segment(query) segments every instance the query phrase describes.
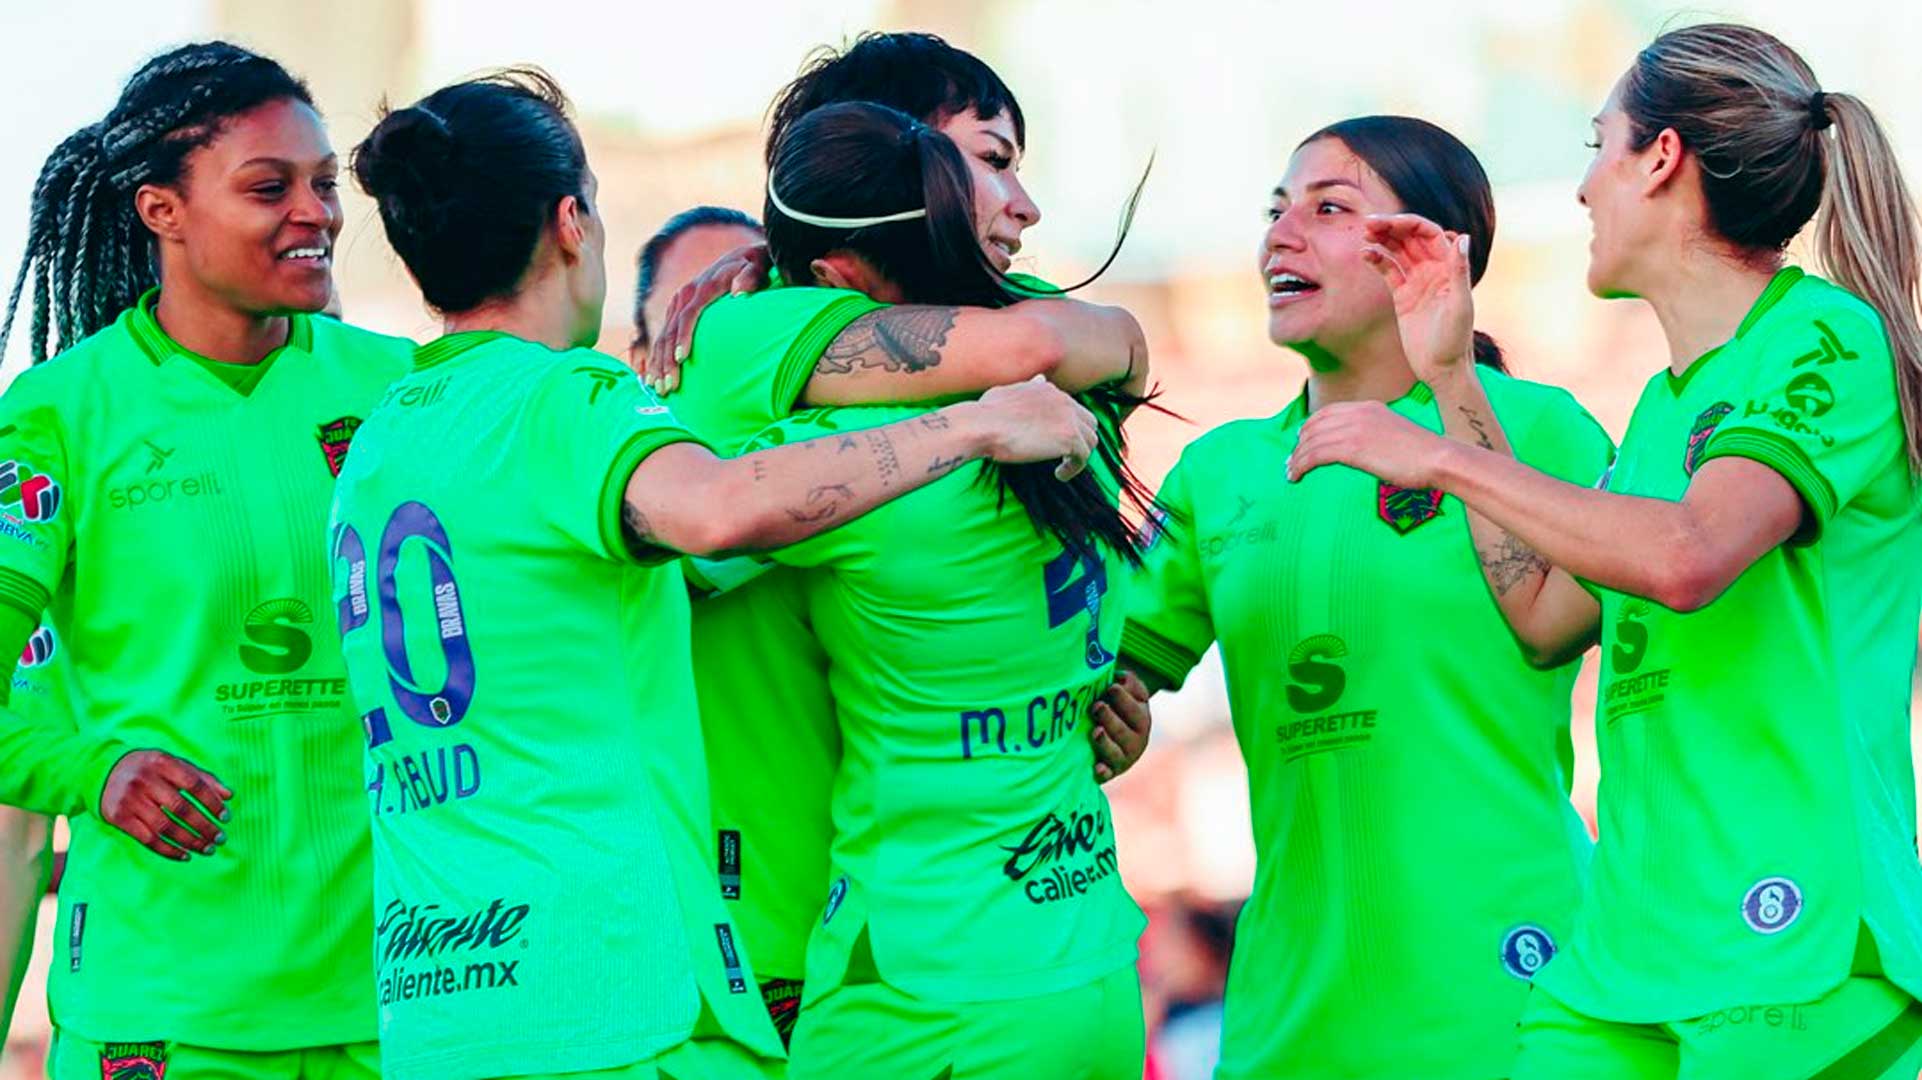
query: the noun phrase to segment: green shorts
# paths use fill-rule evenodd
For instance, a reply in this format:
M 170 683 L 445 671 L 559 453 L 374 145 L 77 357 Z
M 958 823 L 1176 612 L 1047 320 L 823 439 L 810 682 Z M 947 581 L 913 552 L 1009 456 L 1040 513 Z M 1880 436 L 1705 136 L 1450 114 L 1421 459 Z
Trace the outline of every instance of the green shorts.
M 922 1000 L 878 981 L 845 984 L 803 1004 L 791 1049 L 790 1076 L 795 1080 L 1003 1080 L 1139 1080 L 1143 1073 L 1145 1034 L 1139 982 L 1131 966 L 1087 985 L 1051 994 L 989 1002 L 941 1003 Z
M 1726 1080 L 1762 1078 L 1802 1080 L 1914 1080 L 1922 1066 L 1922 1005 L 1886 979 L 1856 975 L 1814 1003 L 1738 1005 L 1693 1019 L 1662 1024 L 1628 1024 L 1583 1016 L 1535 986 L 1521 1018 L 1520 1052 L 1512 1080 Z
M 47 1072 L 50 1080 L 179 1080 L 380 1080 L 379 1044 L 375 1041 L 273 1052 L 257 1052 L 216 1049 L 164 1041 L 93 1042 L 55 1031 L 50 1051 Z

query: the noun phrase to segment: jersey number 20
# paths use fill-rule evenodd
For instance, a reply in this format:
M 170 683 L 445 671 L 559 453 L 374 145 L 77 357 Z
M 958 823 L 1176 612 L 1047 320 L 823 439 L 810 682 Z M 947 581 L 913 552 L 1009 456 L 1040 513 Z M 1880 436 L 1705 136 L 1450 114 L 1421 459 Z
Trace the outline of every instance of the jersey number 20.
M 475 683 L 475 667 L 452 563 L 451 543 L 438 517 L 424 504 L 410 500 L 395 508 L 381 535 L 376 568 L 378 608 L 382 647 L 393 697 L 400 710 L 412 721 L 431 728 L 446 728 L 460 722 L 471 704 Z M 425 688 L 417 684 L 407 650 L 404 619 L 398 596 L 396 573 L 402 552 L 409 542 L 420 542 L 427 562 L 439 642 L 446 671 L 441 687 Z M 366 623 L 369 616 L 366 551 L 362 539 L 352 526 L 342 526 L 335 537 L 334 558 L 347 564 L 346 590 L 338 608 L 342 636 Z M 379 746 L 391 737 L 383 710 L 376 710 L 366 718 L 370 746 Z

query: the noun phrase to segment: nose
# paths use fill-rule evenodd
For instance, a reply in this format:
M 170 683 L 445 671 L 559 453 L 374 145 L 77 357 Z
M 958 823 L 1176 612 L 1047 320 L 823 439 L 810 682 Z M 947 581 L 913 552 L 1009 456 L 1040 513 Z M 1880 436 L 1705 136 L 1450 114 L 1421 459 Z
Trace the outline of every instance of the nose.
M 1277 214 L 1264 233 L 1262 249 L 1263 255 L 1274 252 L 1301 250 L 1305 245 L 1292 208 Z
M 1038 224 L 1042 216 L 1040 208 L 1034 203 L 1017 176 L 1010 170 L 1008 174 L 1010 178 L 1010 200 L 1007 207 L 1007 213 L 1017 221 L 1024 230 Z
M 342 219 L 342 213 L 337 196 L 321 191 L 311 184 L 299 186 L 299 194 L 292 202 L 289 212 L 289 219 L 292 223 L 333 232 L 339 229 Z

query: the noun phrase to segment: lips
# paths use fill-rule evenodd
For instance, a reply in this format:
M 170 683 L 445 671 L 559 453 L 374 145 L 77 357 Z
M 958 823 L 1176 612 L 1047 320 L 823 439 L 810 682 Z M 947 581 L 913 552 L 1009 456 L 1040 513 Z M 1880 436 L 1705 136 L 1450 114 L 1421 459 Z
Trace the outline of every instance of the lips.
M 1266 267 L 1266 280 L 1269 292 L 1268 297 L 1270 307 L 1278 307 L 1310 297 L 1318 293 L 1321 287 L 1317 282 L 1298 272 L 1275 266 Z
M 282 249 L 276 256 L 276 261 L 313 269 L 326 269 L 331 263 L 331 247 L 324 244 L 305 244 Z

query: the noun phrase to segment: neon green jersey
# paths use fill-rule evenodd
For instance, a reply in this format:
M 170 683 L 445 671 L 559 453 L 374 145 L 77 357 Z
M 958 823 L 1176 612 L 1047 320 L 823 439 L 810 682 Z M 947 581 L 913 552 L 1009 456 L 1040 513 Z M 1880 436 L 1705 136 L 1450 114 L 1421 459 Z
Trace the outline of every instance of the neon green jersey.
M 619 525 L 623 490 L 635 466 L 659 447 L 692 438 L 627 369 L 590 350 L 556 352 L 503 334 L 454 334 L 427 345 L 369 416 L 337 493 L 332 564 L 348 669 L 368 740 L 366 806 L 373 816 L 375 955 L 384 1072 L 396 1080 L 439 1080 L 609 1068 L 640 1060 L 689 1038 L 705 1008 L 729 1036 L 764 1055 L 780 1054 L 741 944 L 715 889 L 705 771 L 689 658 L 686 590 L 677 567 L 636 563 Z
M 61 1027 L 93 1040 L 168 1038 L 227 1049 L 270 1050 L 372 1039 L 367 950 L 369 854 L 344 666 L 331 629 L 322 545 L 334 477 L 356 426 L 389 380 L 404 371 L 410 344 L 320 318 L 290 317 L 288 343 L 259 362 L 242 391 L 171 341 L 152 318 L 152 292 L 110 326 L 16 380 L 0 403 L 0 602 L 49 619 L 65 704 L 25 705 L 61 712 L 43 723 L 0 717 L 0 801 L 72 816 L 72 846 L 61 887 L 50 1005 Z M 134 747 L 164 748 L 209 769 L 235 792 L 227 842 L 214 857 L 170 863 L 91 813 L 111 764 Z
M 979 469 L 964 469 L 828 533 L 775 553 L 786 564 L 816 568 L 809 582 L 812 622 L 831 659 L 831 683 L 843 740 L 843 760 L 833 788 L 832 886 L 807 956 L 808 994 L 825 993 L 870 951 L 881 980 L 918 997 L 936 1001 L 999 1000 L 1081 986 L 1132 963 L 1144 919 L 1121 885 L 1109 806 L 1094 778 L 1087 709 L 1111 679 L 1126 580 L 1119 557 L 1077 556 L 1036 530 L 1016 501 L 1004 506 Z M 771 444 L 830 436 L 926 413 L 920 408 L 813 409 L 774 426 L 758 441 Z
M 1909 701 L 1922 582 L 1922 539 L 1887 340 L 1875 311 L 1845 291 L 1791 267 L 1776 276 L 1731 340 L 1695 362 L 1680 379 L 1664 370 L 1649 381 L 1634 414 L 1608 488 L 1626 494 L 1679 500 L 1702 462 L 1729 455 L 1760 461 L 1790 481 L 1807 505 L 1804 535 L 1763 555 L 1714 602 L 1689 615 L 1605 589 L 1597 727 L 1602 773 L 1598 848 L 1592 882 L 1571 945 L 1542 981 L 1556 997 L 1588 1015 L 1624 1022 L 1665 1023 L 1747 1003 L 1813 1001 L 1848 976 L 1861 924 L 1871 929 L 1888 976 L 1913 994 L 1922 991 L 1922 868 L 1917 865 L 1908 783 Z
M 693 605 L 693 656 L 713 798 L 714 841 L 721 891 L 755 956 L 757 974 L 764 978 L 801 979 L 808 939 L 828 890 L 829 793 L 841 746 L 828 684 L 827 658 L 809 625 L 800 571 L 779 567 L 744 586 Z M 737 453 L 750 438 L 794 409 L 824 350 L 853 319 L 884 306 L 859 293 L 832 289 L 783 287 L 718 301 L 703 312 L 673 405 L 677 418 L 724 454 Z
M 1399 489 L 1346 467 L 1324 468 L 1290 484 L 1284 467 L 1307 413 L 1305 393 L 1275 418 L 1228 423 L 1189 446 L 1159 492 L 1169 520 L 1152 548 L 1127 621 L 1122 660 L 1178 685 L 1210 644 L 1220 641 L 1234 726 L 1247 766 L 1258 867 L 1252 895 L 1241 914 L 1226 1003 L 1220 1076 L 1485 1077 L 1505 1075 L 1529 979 L 1568 935 L 1589 842 L 1568 800 L 1570 695 L 1578 664 L 1542 671 L 1527 665 L 1483 579 L 1460 502 L 1430 491 Z M 1520 460 L 1572 482 L 1594 483 L 1613 450 L 1599 425 L 1564 391 L 1476 369 Z M 1442 425 L 1429 388 L 1419 383 L 1391 409 L 1433 431 Z

